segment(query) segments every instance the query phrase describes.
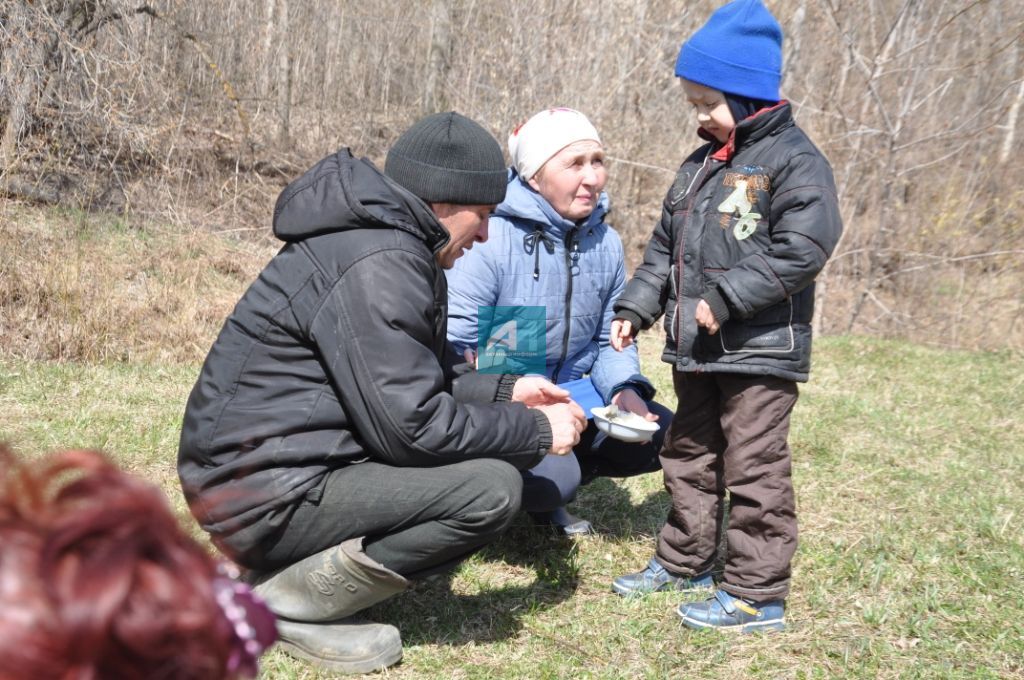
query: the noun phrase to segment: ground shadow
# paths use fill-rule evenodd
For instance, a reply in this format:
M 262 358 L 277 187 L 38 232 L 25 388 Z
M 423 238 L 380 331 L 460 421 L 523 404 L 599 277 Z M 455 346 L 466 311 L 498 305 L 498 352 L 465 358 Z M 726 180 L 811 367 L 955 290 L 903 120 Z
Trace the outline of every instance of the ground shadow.
M 587 494 L 581 493 L 576 506 L 580 515 L 589 518 L 599 533 L 607 537 L 628 539 L 642 537 L 656 538 L 665 522 L 671 506 L 671 500 L 665 489 L 659 489 L 648 494 L 642 503 L 634 506 L 628 492 L 612 480 L 606 478 L 597 480 L 586 488 Z M 717 575 L 722 574 L 728 555 L 728 546 L 724 529 L 728 524 L 730 501 L 727 493 L 723 503 L 722 529 L 718 536 L 718 546 L 712 572 Z M 650 474 L 662 475 L 661 471 Z M 651 549 L 653 554 L 654 546 L 652 541 Z
M 524 614 L 557 604 L 571 597 L 578 585 L 578 568 L 574 541 L 549 527 L 537 527 L 522 513 L 513 527 L 496 542 L 480 551 L 473 559 L 488 563 L 501 563 L 532 568 L 537 574 L 535 582 L 483 590 L 480 594 L 468 595 L 453 592 L 451 585 L 454 574 L 441 575 L 417 583 L 407 592 L 367 611 L 367 619 L 392 624 L 400 628 L 404 644 L 443 644 L 454 645 L 498 641 L 515 637 L 522 628 L 521 619 Z
M 665 520 L 671 502 L 666 492 L 660 489 L 651 493 L 638 505 L 634 504 L 627 489 L 623 488 L 613 480 L 606 478 L 599 478 L 579 491 L 574 507 L 576 514 L 589 520 L 599 534 L 611 538 L 634 538 L 656 535 Z M 647 474 L 661 476 L 662 472 L 658 471 Z
M 512 527 L 499 540 L 483 549 L 471 559 L 476 561 L 525 567 L 537 573 L 533 583 L 483 588 L 480 593 L 470 595 L 454 592 L 451 587 L 454 574 L 441 575 L 417 583 L 407 592 L 369 610 L 366 615 L 369 620 L 390 623 L 400 628 L 404 642 L 409 645 L 426 644 L 461 645 L 514 638 L 522 628 L 522 617 L 527 613 L 555 605 L 571 597 L 579 583 L 578 540 L 567 537 L 555 528 L 535 525 L 526 513 L 520 513 Z M 662 490 L 652 491 L 639 506 L 633 504 L 628 490 L 608 478 L 599 478 L 581 489 L 569 510 L 593 523 L 597 533 L 610 538 L 654 537 L 663 523 L 669 506 L 667 494 Z

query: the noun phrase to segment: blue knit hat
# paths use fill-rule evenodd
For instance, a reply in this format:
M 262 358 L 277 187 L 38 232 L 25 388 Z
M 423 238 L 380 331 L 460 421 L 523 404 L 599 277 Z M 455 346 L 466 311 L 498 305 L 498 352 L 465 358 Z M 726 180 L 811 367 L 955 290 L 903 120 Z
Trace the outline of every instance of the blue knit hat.
M 694 35 L 682 45 L 675 67 L 675 75 L 720 91 L 773 102 L 778 101 L 782 67 L 782 28 L 760 0 L 736 0 L 718 9 Z

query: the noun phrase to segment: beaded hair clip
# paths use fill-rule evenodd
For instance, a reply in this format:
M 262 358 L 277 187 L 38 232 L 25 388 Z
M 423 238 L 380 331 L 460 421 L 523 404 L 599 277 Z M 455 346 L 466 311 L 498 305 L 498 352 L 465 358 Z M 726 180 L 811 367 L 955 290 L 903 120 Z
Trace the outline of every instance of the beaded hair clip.
M 255 678 L 258 673 L 258 658 L 277 640 L 276 619 L 263 600 L 252 591 L 249 585 L 237 580 L 239 573 L 234 565 L 222 563 L 218 566 L 218 575 L 212 582 L 216 600 L 223 612 L 234 633 L 234 643 L 227 663 L 226 678 Z

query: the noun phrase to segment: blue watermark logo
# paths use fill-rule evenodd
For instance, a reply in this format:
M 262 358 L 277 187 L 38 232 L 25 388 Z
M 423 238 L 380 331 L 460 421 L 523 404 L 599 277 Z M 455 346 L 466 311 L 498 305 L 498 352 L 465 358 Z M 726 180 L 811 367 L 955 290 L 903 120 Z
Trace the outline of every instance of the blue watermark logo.
M 480 373 L 544 374 L 546 359 L 545 329 L 545 306 L 479 306 L 478 311 L 478 369 Z

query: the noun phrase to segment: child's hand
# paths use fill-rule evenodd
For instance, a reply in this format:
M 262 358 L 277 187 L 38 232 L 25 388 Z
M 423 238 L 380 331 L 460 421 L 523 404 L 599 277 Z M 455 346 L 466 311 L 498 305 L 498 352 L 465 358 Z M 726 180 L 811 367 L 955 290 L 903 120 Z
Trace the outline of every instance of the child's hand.
M 625 348 L 629 347 L 633 342 L 632 333 L 632 326 L 630 321 L 616 318 L 611 322 L 610 339 L 610 345 L 617 351 L 621 351 Z
M 658 415 L 651 413 L 643 399 L 632 389 L 627 388 L 618 392 L 612 397 L 611 402 L 622 411 L 627 411 L 643 417 L 648 421 L 654 421 L 658 420 Z
M 697 325 L 706 329 L 710 335 L 714 335 L 719 329 L 719 324 L 714 315 L 710 307 L 704 299 L 700 299 L 696 308 L 695 317 Z

